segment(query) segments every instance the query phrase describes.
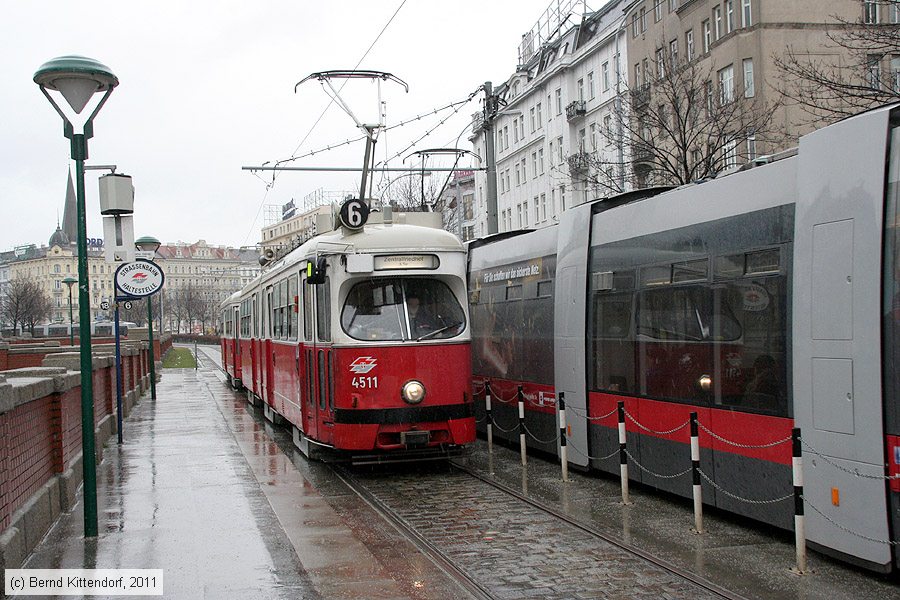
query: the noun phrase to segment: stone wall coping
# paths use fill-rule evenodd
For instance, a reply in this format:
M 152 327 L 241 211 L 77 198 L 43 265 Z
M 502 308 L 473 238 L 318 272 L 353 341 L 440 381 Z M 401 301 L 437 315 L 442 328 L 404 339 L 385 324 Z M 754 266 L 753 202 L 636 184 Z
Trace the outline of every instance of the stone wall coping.
M 54 379 L 45 377 L 22 377 L 9 379 L 6 383 L 0 384 L 0 414 L 10 411 L 21 405 L 53 394 L 55 390 Z
M 64 352 L 66 353 L 48 354 L 43 361 L 43 366 L 48 367 L 64 367 L 72 371 L 80 372 L 81 366 L 79 352 Z M 94 354 L 92 358 L 92 366 L 93 370 L 102 369 L 113 365 L 115 360 L 113 355 L 102 355 Z
M 11 355 L 15 355 L 39 353 L 51 354 L 52 353 L 67 352 L 71 351 L 69 346 L 63 347 L 58 344 L 54 345 L 34 345 L 30 344 L 26 345 L 17 345 L 8 349 L 8 353 Z
M 29 367 L 5 371 L 4 373 L 7 378 L 7 383 L 13 383 L 26 379 L 38 379 L 47 378 L 52 380 L 54 393 L 63 393 L 80 385 L 80 372 L 72 371 L 64 367 Z

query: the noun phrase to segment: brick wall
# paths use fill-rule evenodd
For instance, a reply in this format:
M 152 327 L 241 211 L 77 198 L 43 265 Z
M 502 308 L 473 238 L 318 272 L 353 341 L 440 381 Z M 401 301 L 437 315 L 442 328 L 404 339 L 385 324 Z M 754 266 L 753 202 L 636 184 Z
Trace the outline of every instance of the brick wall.
M 8 527 L 16 527 L 22 517 L 21 508 L 50 481 L 71 469 L 80 458 L 82 441 L 81 428 L 81 397 L 80 374 L 72 370 L 80 367 L 80 359 L 77 352 L 47 356 L 46 367 L 8 370 L 0 374 L 0 537 Z M 114 360 L 110 357 L 95 357 L 93 366 L 94 412 L 95 427 L 108 417 L 115 417 L 115 381 Z M 131 391 L 146 373 L 146 361 L 142 364 L 138 350 L 127 349 L 123 360 L 127 361 L 125 394 Z M 105 439 L 99 436 L 96 441 L 99 449 Z M 72 477 L 81 478 L 80 468 Z M 72 506 L 61 506 L 62 511 Z M 10 568 L 19 565 L 5 565 Z
M 3 432 L 2 449 L 0 453 L 4 455 L 5 470 L 3 495 L 1 500 L 3 509 L 0 513 L 0 528 L 5 529 L 10 523 L 10 516 L 20 507 L 51 478 L 56 471 L 56 458 L 53 437 L 47 433 L 56 430 L 56 413 L 52 396 L 46 396 L 21 406 L 19 410 L 0 415 L 0 428 Z

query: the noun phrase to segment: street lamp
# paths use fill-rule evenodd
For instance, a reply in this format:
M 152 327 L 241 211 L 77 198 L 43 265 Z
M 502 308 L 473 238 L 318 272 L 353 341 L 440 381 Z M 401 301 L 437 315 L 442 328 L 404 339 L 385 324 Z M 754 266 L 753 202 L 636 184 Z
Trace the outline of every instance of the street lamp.
M 73 319 L 72 296 L 72 286 L 78 282 L 74 277 L 66 277 L 61 281 L 68 286 L 68 302 L 70 321 L 70 346 L 74 346 L 74 323 Z
M 90 309 L 84 175 L 84 162 L 88 157 L 87 140 L 93 136 L 93 120 L 118 84 L 118 80 L 108 67 L 95 60 L 79 56 L 63 56 L 51 60 L 42 65 L 34 75 L 33 80 L 64 122 L 64 136 L 70 140 L 71 157 L 76 163 L 77 250 L 78 254 L 79 324 L 87 326 L 80 330 L 80 350 L 83 470 L 84 492 L 84 537 L 97 537 L 98 531 L 97 517 L 96 464 L 94 430 L 91 339 L 89 326 L 91 322 Z M 103 96 L 87 120 L 83 123 L 82 133 L 75 133 L 73 124 L 47 90 L 58 91 L 76 114 L 80 114 L 95 93 L 104 92 Z
M 155 355 L 154 351 L 153 330 L 152 301 L 152 295 L 147 296 L 149 354 L 150 364 L 151 398 L 155 401 L 157 397 L 156 390 Z M 141 251 L 155 254 L 161 244 L 159 240 L 153 237 L 147 236 L 143 236 L 135 241 L 136 248 Z

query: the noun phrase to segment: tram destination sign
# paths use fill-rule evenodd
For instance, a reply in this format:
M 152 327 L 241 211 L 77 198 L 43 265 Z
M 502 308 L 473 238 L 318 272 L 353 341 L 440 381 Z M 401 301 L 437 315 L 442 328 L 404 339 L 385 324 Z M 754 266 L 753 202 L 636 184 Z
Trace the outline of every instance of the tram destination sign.
M 115 273 L 114 279 L 117 290 L 134 297 L 147 297 L 157 292 L 162 288 L 164 281 L 164 275 L 162 269 L 154 262 L 147 260 L 137 260 L 139 261 L 125 263 L 119 266 Z

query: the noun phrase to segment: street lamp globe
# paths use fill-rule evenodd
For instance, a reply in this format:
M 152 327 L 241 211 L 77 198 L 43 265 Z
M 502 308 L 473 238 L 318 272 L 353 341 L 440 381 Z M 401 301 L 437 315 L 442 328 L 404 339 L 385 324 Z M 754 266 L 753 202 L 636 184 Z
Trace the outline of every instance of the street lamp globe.
M 74 111 L 80 114 L 94 93 L 107 91 L 117 86 L 119 82 L 117 78 L 107 66 L 93 59 L 75 55 L 71 55 L 55 58 L 43 64 L 34 75 L 33 79 L 41 88 L 59 91 Z
M 139 250 L 147 252 L 156 252 L 161 245 L 161 242 L 157 238 L 150 236 L 144 236 L 135 240 L 135 245 Z
M 63 279 L 62 283 L 66 284 L 71 290 L 71 286 L 77 283 L 77 279 L 74 278 L 70 276 Z

